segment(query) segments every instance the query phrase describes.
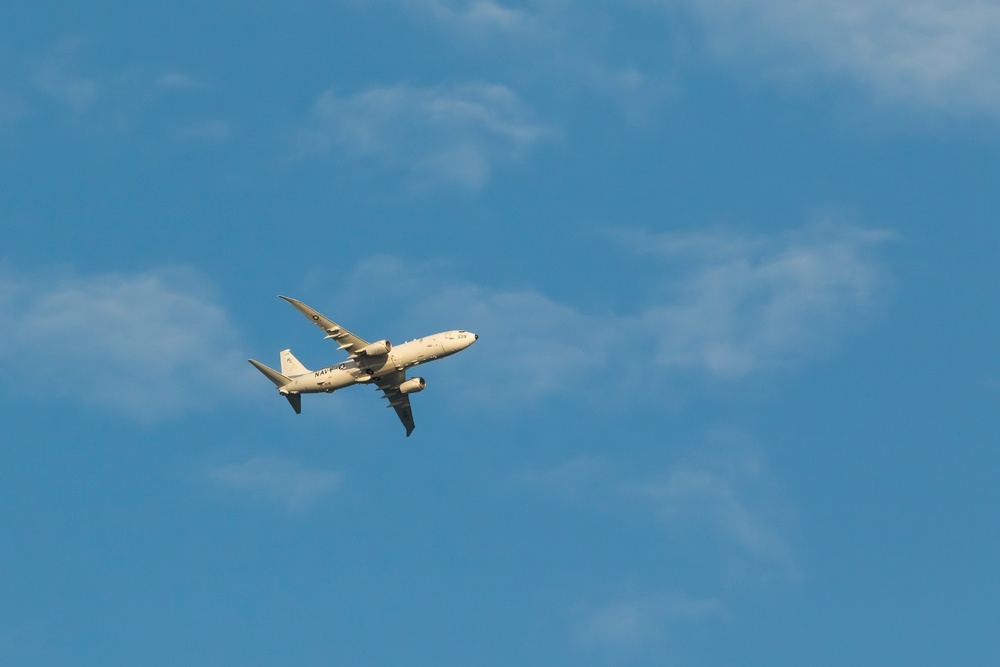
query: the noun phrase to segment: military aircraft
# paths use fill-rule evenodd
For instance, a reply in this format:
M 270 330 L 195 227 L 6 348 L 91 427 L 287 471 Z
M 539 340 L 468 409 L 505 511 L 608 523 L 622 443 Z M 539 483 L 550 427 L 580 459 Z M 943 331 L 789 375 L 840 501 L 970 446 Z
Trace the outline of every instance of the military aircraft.
M 384 340 L 369 343 L 335 323 L 300 301 L 279 295 L 325 332 L 327 338 L 339 344 L 338 350 L 345 350 L 351 357 L 341 363 L 315 371 L 308 370 L 286 349 L 280 352 L 281 373 L 253 359 L 248 361 L 276 385 L 280 394 L 285 396 L 297 414 L 301 412 L 301 395 L 305 393 L 330 393 L 342 388 L 358 384 L 370 384 L 380 388 L 404 426 L 408 437 L 415 428 L 408 395 L 424 390 L 426 383 L 422 377 L 405 378 L 408 368 L 451 355 L 468 347 L 478 339 L 478 335 L 462 330 L 454 330 L 435 334 L 396 345 Z

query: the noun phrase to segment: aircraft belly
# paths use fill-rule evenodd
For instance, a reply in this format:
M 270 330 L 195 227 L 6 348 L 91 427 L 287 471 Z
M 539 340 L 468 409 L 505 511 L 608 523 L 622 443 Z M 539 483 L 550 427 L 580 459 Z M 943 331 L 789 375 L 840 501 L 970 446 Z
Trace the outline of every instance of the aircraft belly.
M 296 378 L 291 384 L 286 387 L 288 390 L 300 393 L 316 393 L 324 390 L 318 385 L 317 379 L 311 376 Z
M 356 382 L 350 373 L 337 367 L 330 367 L 313 373 L 308 377 L 296 379 L 296 390 L 305 393 L 329 392 L 352 385 Z
M 419 362 L 420 358 L 419 352 L 420 348 L 415 346 L 414 343 L 406 343 L 393 349 L 391 355 L 392 365 L 394 369 L 399 370 L 409 367 Z
M 353 385 L 355 381 L 354 377 L 346 371 L 341 371 L 339 370 L 333 374 L 328 385 L 333 389 L 337 389 Z
M 367 368 L 373 371 L 372 375 L 379 376 L 396 370 L 396 362 L 391 357 L 387 356 L 383 361 L 374 365 L 367 366 Z

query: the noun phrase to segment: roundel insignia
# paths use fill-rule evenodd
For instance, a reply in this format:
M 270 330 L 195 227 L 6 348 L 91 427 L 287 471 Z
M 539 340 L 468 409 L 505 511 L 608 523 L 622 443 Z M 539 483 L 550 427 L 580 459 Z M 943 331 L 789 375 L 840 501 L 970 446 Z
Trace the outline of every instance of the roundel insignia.
M 314 321 L 318 321 L 319 317 L 318 315 L 313 315 L 312 318 Z

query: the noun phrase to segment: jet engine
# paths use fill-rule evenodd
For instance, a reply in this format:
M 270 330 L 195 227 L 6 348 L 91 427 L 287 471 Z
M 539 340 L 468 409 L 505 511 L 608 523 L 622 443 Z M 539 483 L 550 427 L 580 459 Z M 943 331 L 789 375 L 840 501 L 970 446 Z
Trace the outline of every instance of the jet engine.
M 371 343 L 362 349 L 360 353 L 371 357 L 375 357 L 385 355 L 391 351 L 392 347 L 391 343 L 387 340 L 382 340 Z
M 426 385 L 425 379 L 419 377 L 415 377 L 400 384 L 399 389 L 400 393 L 405 394 L 416 393 L 423 390 Z

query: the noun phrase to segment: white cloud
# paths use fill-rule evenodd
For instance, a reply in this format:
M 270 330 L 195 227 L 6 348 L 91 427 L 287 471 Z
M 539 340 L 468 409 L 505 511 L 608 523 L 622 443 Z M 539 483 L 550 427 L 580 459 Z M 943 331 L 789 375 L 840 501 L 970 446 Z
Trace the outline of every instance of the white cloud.
M 670 69 L 671 53 L 697 37 L 681 16 L 688 12 L 703 28 L 708 47 L 715 56 L 739 66 L 757 67 L 782 77 L 811 79 L 822 72 L 860 82 L 876 99 L 908 102 L 949 111 L 1000 113 L 1000 4 L 986 0 L 633 0 L 615 8 L 618 13 L 657 7 L 665 16 L 661 43 L 648 43 L 643 62 L 613 66 L 609 63 L 614 54 L 604 42 L 615 38 L 612 11 L 570 1 L 532 0 L 514 8 L 498 2 L 479 0 L 402 0 L 407 5 L 417 7 L 471 46 L 502 41 L 514 59 L 527 53 L 535 65 L 568 75 L 596 90 L 628 99 L 640 92 L 648 96 L 656 86 L 670 91 L 671 72 L 652 73 L 650 54 Z
M 460 2 L 440 0 L 420 0 L 416 2 L 409 0 L 409 4 L 415 4 L 424 8 L 439 20 L 457 23 L 465 31 L 471 30 L 479 33 L 493 31 L 508 33 L 518 33 L 531 29 L 535 22 L 533 16 L 523 9 L 513 9 L 491 0 L 476 0 Z
M 531 112 L 513 91 L 501 85 L 478 83 L 466 83 L 453 86 L 418 87 L 407 84 L 374 88 L 346 97 L 329 90 L 322 94 L 314 106 L 309 125 L 299 136 L 300 149 L 304 154 L 342 151 L 354 159 L 371 159 L 382 167 L 407 173 L 417 186 L 454 185 L 480 189 L 488 180 L 495 165 L 518 161 L 550 131 L 535 121 Z
M 581 11 L 579 6 L 571 2 L 535 0 L 514 8 L 501 3 L 485 0 L 401 0 L 405 5 L 413 7 L 434 19 L 450 37 L 472 50 L 500 48 L 505 62 L 520 62 L 536 71 L 541 69 L 558 78 L 560 87 L 570 80 L 576 84 L 626 101 L 635 111 L 646 105 L 652 96 L 662 94 L 634 64 L 613 65 L 599 52 L 610 50 L 594 36 L 607 34 L 607 21 L 612 19 L 603 11 Z
M 511 485 L 522 490 L 553 495 L 580 511 L 602 510 L 589 520 L 626 524 L 643 534 L 632 546 L 648 556 L 665 558 L 663 574 L 676 580 L 668 588 L 640 589 L 635 581 L 604 601 L 591 599 L 571 607 L 573 635 L 579 647 L 603 657 L 610 664 L 661 664 L 664 653 L 668 654 L 673 635 L 691 625 L 727 617 L 726 591 L 786 586 L 802 578 L 787 537 L 792 511 L 784 501 L 762 455 L 741 433 L 715 428 L 708 435 L 706 445 L 666 466 L 662 472 L 616 473 L 610 464 L 600 459 L 581 458 L 547 469 L 526 471 L 511 477 Z M 691 575 L 716 591 L 697 597 L 675 592 L 691 583 Z M 671 553 L 685 553 L 679 563 L 692 559 L 702 564 L 695 571 L 670 568 Z
M 402 316 L 417 335 L 454 328 L 474 331 L 481 339 L 463 358 L 463 400 L 474 400 L 483 404 L 497 403 L 499 399 L 530 400 L 548 392 L 568 390 L 565 384 L 576 375 L 587 376 L 588 370 L 604 363 L 605 353 L 599 340 L 591 336 L 579 336 L 573 332 L 590 331 L 593 325 L 590 316 L 570 306 L 559 303 L 534 289 L 500 290 L 448 278 L 444 267 L 428 263 L 415 263 L 379 255 L 360 264 L 353 273 L 345 290 L 345 301 L 355 295 L 373 292 L 395 296 L 403 307 Z M 434 375 L 447 377 L 447 370 L 434 367 Z M 470 384 L 467 380 L 470 376 L 477 380 Z
M 33 114 L 55 111 L 59 112 L 70 111 L 70 122 L 78 129 L 85 127 L 87 132 L 110 133 L 120 136 L 152 123 L 161 123 L 159 110 L 168 110 L 179 94 L 188 94 L 210 88 L 208 84 L 178 70 L 154 72 L 137 65 L 108 68 L 95 64 L 88 39 L 65 40 L 21 59 L 21 67 L 13 83 L 17 96 L 8 96 L 0 89 L 0 130 L 12 115 L 15 120 L 26 114 L 29 107 Z M 224 121 L 207 120 L 180 128 L 184 138 L 217 141 L 228 137 L 231 129 Z
M 78 73 L 77 61 L 82 43 L 68 40 L 46 54 L 27 59 L 26 63 L 31 81 L 39 91 L 67 105 L 76 112 L 85 111 L 94 104 L 98 97 L 100 88 L 96 78 Z
M 572 307 L 558 303 L 536 291 L 496 291 L 477 286 L 466 285 L 444 290 L 423 302 L 424 317 L 438 315 L 438 321 L 462 321 L 462 326 L 479 334 L 484 341 L 489 341 L 482 353 L 489 355 L 487 372 L 475 373 L 480 380 L 469 392 L 487 402 L 491 396 L 517 394 L 524 398 L 532 399 L 543 394 L 567 390 L 574 377 L 587 377 L 595 366 L 603 366 L 607 355 L 597 339 L 578 333 L 593 330 L 593 319 Z
M 643 481 L 632 481 L 619 484 L 615 492 L 639 502 L 654 513 L 672 532 L 702 534 L 719 541 L 732 567 L 743 572 L 750 570 L 764 577 L 775 575 L 786 581 L 799 578 L 798 566 L 784 535 L 791 512 L 776 498 L 775 487 L 762 456 L 754 449 L 744 444 L 735 444 L 729 436 L 730 441 L 677 462 L 664 472 Z
M 738 377 L 753 371 L 779 366 L 822 350 L 872 304 L 887 281 L 870 252 L 890 236 L 883 232 L 828 226 L 772 238 L 739 236 L 726 233 L 660 234 L 632 233 L 635 251 L 655 255 L 675 265 L 686 267 L 676 286 L 662 303 L 648 305 L 631 323 L 637 335 L 655 338 L 655 362 L 661 366 L 699 368 L 722 377 Z
M 178 71 L 170 71 L 163 74 L 156 80 L 156 84 L 161 87 L 166 89 L 183 90 L 188 90 L 203 89 L 208 87 L 206 84 L 188 75 Z
M 333 470 L 314 470 L 303 468 L 298 462 L 260 457 L 255 457 L 243 463 L 227 465 L 210 470 L 207 475 L 209 480 L 221 486 L 246 493 L 268 501 L 279 503 L 289 512 L 302 512 L 336 490 L 344 480 L 345 473 Z
M 589 458 L 572 460 L 547 469 L 522 471 L 512 476 L 510 482 L 515 487 L 553 495 L 566 502 L 611 508 L 613 512 L 632 515 L 649 515 L 666 531 L 695 545 L 706 559 L 718 557 L 722 574 L 735 580 L 756 583 L 796 581 L 800 576 L 798 564 L 786 536 L 794 513 L 783 500 L 761 452 L 739 434 L 717 429 L 709 433 L 708 444 L 689 456 L 676 461 L 663 470 L 641 476 L 616 474 L 605 460 Z
M 407 327 L 429 331 L 463 327 L 480 335 L 480 340 L 463 359 L 463 378 L 476 377 L 476 383 L 463 382 L 463 400 L 502 405 L 532 400 L 550 393 L 587 394 L 596 383 L 613 392 L 607 383 L 632 384 L 641 376 L 647 385 L 667 379 L 672 371 L 698 372 L 710 377 L 736 380 L 751 374 L 786 368 L 828 350 L 846 332 L 861 326 L 869 309 L 877 302 L 888 282 L 873 252 L 888 236 L 884 233 L 829 226 L 770 237 L 711 232 L 659 234 L 619 231 L 613 237 L 625 240 L 627 251 L 662 262 L 664 292 L 627 314 L 598 312 L 560 302 L 533 288 L 507 289 L 488 287 L 450 278 L 446 267 L 380 256 L 359 264 L 348 282 L 344 300 L 361 293 L 392 295 L 402 304 Z
M 715 48 L 726 57 L 746 62 L 748 55 L 771 60 L 784 70 L 824 70 L 849 76 L 867 85 L 877 97 L 909 100 L 922 104 L 959 111 L 970 110 L 1000 113 L 1000 5 L 982 0 L 640 0 L 650 4 L 687 7 L 704 21 Z
M 18 377 L 17 392 L 40 395 L 65 395 L 86 404 L 120 411 L 140 420 L 149 421 L 214 404 L 222 396 L 241 392 L 251 370 L 239 350 L 238 336 L 225 310 L 206 296 L 207 282 L 192 271 L 176 269 L 138 274 L 108 274 L 85 277 L 69 275 L 19 274 L 8 271 L 0 272 L 0 364 L 8 370 L 8 377 Z
M 677 625 L 726 615 L 726 608 L 720 600 L 712 598 L 696 598 L 685 595 L 655 592 L 642 594 L 623 595 L 614 600 L 601 604 L 580 604 L 573 610 L 576 617 L 575 640 L 583 647 L 605 651 L 627 660 L 630 654 L 649 644 L 660 645 L 665 643 Z

